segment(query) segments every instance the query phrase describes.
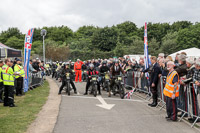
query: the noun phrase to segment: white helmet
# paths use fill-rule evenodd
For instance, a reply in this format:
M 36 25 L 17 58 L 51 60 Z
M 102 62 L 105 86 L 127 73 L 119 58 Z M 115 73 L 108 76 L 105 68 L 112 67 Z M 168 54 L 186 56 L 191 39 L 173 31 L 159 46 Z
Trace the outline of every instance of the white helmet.
M 94 64 L 89 64 L 90 69 L 91 68 L 94 68 Z

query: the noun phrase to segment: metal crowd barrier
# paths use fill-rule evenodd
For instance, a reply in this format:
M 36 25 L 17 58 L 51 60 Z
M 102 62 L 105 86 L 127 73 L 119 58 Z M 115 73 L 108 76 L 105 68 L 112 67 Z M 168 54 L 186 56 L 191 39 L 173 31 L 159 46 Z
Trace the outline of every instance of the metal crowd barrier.
M 29 73 L 29 88 L 30 88 L 41 85 L 43 84 L 42 73 L 40 70 L 39 72 L 35 73 Z
M 141 78 L 141 73 L 142 72 L 138 71 L 129 70 L 126 74 L 127 78 L 125 80 L 125 86 L 127 87 L 131 87 L 135 89 L 135 91 L 137 91 L 142 92 L 146 94 L 146 98 L 144 99 L 150 98 L 147 100 L 150 100 L 152 96 L 149 88 L 149 83 L 147 77 L 146 78 L 145 73 Z
M 195 120 L 192 124 L 191 127 L 193 127 L 196 123 L 199 118 L 199 109 L 197 95 L 198 95 L 197 88 L 195 89 L 193 82 L 190 82 L 190 83 L 183 86 L 180 86 L 179 91 L 180 92 L 182 91 L 183 93 L 179 93 L 179 97 L 177 99 L 178 105 L 177 103 L 178 109 L 182 114 L 179 120 L 180 122 L 187 114 L 187 117 L 195 118 Z M 160 81 L 161 85 L 158 89 L 158 90 L 162 90 L 160 92 L 161 99 L 160 97 L 160 101 L 157 106 L 157 107 L 162 103 L 160 110 L 166 105 L 165 100 L 165 96 L 163 95 L 163 91 L 166 78 L 167 77 L 160 77 Z M 183 90 L 180 90 L 181 89 Z M 181 98 L 182 97 L 184 98 Z
M 192 128 L 200 118 L 199 113 L 198 93 L 199 90 L 192 82 L 188 84 L 179 88 L 183 90 L 180 90 L 179 91 L 179 97 L 177 98 L 177 102 L 178 110 L 182 113 L 180 118 L 179 121 L 181 121 L 187 114 L 187 117 L 195 118 L 194 124 L 193 122 L 191 126 Z M 147 96 L 146 99 L 149 95 L 151 98 L 148 80 L 145 76 L 145 73 L 141 78 L 141 74 L 140 71 L 128 71 L 126 75 L 127 77 L 124 82 L 126 87 L 131 87 L 140 92 L 144 92 Z M 161 76 L 157 86 L 158 92 L 158 99 L 159 101 L 157 107 L 161 106 L 160 107 L 160 111 L 161 110 L 166 106 L 166 99 L 163 93 L 163 92 L 165 85 L 166 76 Z M 180 92 L 182 91 L 182 93 Z M 185 100 L 182 100 L 183 99 Z

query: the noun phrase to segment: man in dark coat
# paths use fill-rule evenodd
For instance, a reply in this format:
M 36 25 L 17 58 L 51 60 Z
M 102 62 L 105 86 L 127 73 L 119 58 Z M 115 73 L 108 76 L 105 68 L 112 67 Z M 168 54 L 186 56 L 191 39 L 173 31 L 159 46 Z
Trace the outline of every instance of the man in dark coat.
M 185 54 L 182 54 L 178 55 L 178 60 L 179 64 L 175 70 L 178 73 L 180 82 L 179 95 L 177 103 L 178 107 L 179 108 L 185 111 L 188 111 L 186 104 L 187 100 L 187 96 L 185 95 L 187 92 L 186 86 L 182 81 L 186 79 L 187 71 L 186 56 Z M 183 112 L 179 115 L 177 116 L 181 117 L 184 113 Z M 186 114 L 185 116 L 187 116 Z
M 159 64 L 157 62 L 157 58 L 154 56 L 152 56 L 151 59 L 151 63 L 152 65 L 147 69 L 142 72 L 149 72 L 150 76 L 149 79 L 150 77 L 150 89 L 152 93 L 153 97 L 153 101 L 151 104 L 147 104 L 152 107 L 156 107 L 157 105 L 157 96 L 158 98 L 157 93 L 157 87 L 159 79 L 159 77 L 158 77 L 161 70 Z

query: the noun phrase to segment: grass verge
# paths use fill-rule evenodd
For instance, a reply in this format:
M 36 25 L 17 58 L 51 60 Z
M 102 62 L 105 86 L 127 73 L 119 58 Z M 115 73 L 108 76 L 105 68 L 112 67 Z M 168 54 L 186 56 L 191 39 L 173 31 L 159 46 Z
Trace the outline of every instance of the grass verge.
M 45 81 L 43 85 L 43 88 L 42 86 L 38 87 L 31 91 L 29 91 L 23 96 L 19 97 L 15 97 L 15 105 L 17 105 L 18 106 L 13 108 L 7 107 L 3 107 L 3 105 L 1 102 L 0 107 L 0 133 L 21 133 L 25 132 L 30 124 L 34 121 L 37 116 L 37 115 L 42 108 L 42 107 L 45 103 L 48 97 L 49 93 L 49 89 L 50 89 L 49 85 L 47 81 Z

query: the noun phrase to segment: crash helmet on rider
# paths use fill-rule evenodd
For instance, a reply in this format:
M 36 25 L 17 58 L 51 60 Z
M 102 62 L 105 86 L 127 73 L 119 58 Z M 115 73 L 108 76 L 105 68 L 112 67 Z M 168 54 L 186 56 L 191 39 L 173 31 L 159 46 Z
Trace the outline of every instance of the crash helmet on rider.
M 89 64 L 89 67 L 91 70 L 94 69 L 94 64 Z

